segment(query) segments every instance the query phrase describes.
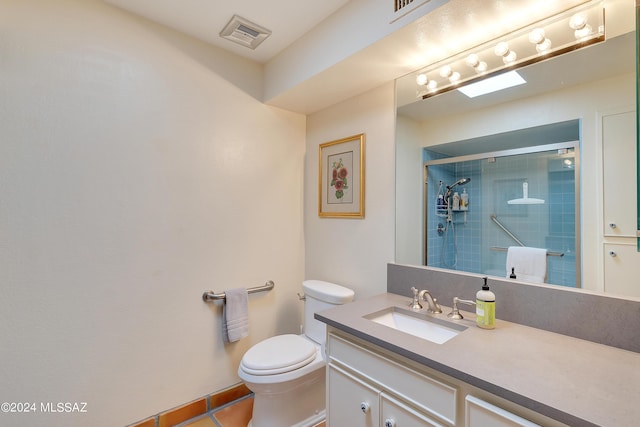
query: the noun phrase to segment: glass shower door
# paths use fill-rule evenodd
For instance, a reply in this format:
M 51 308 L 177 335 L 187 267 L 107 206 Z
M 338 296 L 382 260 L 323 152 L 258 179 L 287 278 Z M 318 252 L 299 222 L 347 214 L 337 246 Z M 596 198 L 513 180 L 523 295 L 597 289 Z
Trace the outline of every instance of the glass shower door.
M 467 156 L 443 158 L 439 155 L 431 155 L 437 159 L 426 161 L 427 174 L 426 265 L 503 277 L 507 276 L 506 258 L 508 246 L 523 246 L 547 249 L 547 283 L 575 287 L 579 280 L 579 187 L 577 156 L 578 142 L 571 142 Z M 469 200 L 465 210 L 450 200 L 445 209 L 438 205 L 439 195 L 461 179 L 466 183 L 452 188 L 459 196 L 463 191 Z

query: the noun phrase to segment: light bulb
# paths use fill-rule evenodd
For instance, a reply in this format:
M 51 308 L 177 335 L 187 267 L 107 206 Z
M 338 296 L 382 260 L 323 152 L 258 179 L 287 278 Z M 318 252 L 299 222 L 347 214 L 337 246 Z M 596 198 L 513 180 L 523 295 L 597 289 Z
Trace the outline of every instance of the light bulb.
M 587 22 L 587 19 L 585 15 L 581 13 L 579 13 L 572 16 L 569 22 L 569 25 L 571 29 L 577 30 L 581 29 L 585 27 Z
M 535 28 L 537 29 L 532 30 L 530 34 L 529 35 L 529 41 L 534 44 L 538 44 L 542 43 L 545 39 L 545 33 L 544 29 L 540 28 Z
M 509 47 L 507 42 L 501 42 L 496 45 L 494 49 L 494 53 L 498 56 L 502 56 L 503 57 L 509 53 Z
M 465 61 L 467 65 L 474 68 L 478 66 L 480 62 L 479 58 L 477 54 L 470 54 L 466 59 L 466 61 Z
M 509 53 L 507 55 L 503 56 L 503 62 L 506 64 L 510 64 L 516 61 L 517 57 L 517 56 L 515 51 L 509 51 Z
M 430 80 L 427 85 L 427 88 L 431 91 L 435 91 L 437 88 L 438 82 L 434 80 Z
M 425 85 L 428 81 L 427 75 L 423 73 L 416 76 L 416 81 L 417 85 L 421 86 Z
M 590 25 L 586 25 L 579 29 L 576 29 L 574 33 L 575 38 L 579 40 L 590 35 L 592 31 L 592 27 Z
M 440 70 L 440 75 L 445 78 L 448 78 L 453 73 L 452 68 L 448 65 L 444 65 Z
M 459 72 L 452 72 L 452 73 L 449 77 L 450 82 L 455 84 L 456 83 L 460 80 L 461 76 Z
M 547 38 L 545 38 L 542 42 L 537 44 L 536 46 L 536 50 L 540 53 L 545 53 L 549 51 L 551 47 L 551 40 Z
M 476 72 L 479 73 L 483 73 L 487 71 L 488 67 L 486 62 L 482 61 L 480 61 L 478 65 L 475 68 Z

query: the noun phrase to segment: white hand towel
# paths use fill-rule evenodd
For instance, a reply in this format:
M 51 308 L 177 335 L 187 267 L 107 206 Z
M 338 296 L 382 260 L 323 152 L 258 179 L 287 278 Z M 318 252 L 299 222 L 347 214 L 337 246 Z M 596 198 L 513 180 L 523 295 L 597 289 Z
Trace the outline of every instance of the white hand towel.
M 247 336 L 249 332 L 248 313 L 248 293 L 246 288 L 238 288 L 225 291 L 225 302 L 223 308 L 223 337 L 226 342 L 235 342 Z
M 509 277 L 513 267 L 517 280 L 528 281 L 538 283 L 543 283 L 546 281 L 547 269 L 547 250 L 538 248 L 513 246 L 508 248 L 506 267 L 507 272 L 506 277 Z

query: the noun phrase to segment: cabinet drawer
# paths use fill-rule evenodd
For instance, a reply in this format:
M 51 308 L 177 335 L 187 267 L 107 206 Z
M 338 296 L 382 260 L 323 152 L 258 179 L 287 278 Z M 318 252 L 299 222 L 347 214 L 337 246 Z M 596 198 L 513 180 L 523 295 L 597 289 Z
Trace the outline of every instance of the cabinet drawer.
M 495 427 L 542 427 L 525 419 L 505 410 L 482 400 L 469 395 L 465 398 L 466 427 L 484 427 L 488 426 Z
M 373 382 L 380 385 L 383 390 L 387 390 L 399 397 L 423 408 L 426 412 L 454 425 L 456 424 L 456 403 L 457 389 L 404 366 L 394 361 L 378 355 L 364 348 L 357 346 L 329 333 L 328 344 L 330 359 L 339 362 Z
M 380 398 L 381 426 L 386 427 L 443 427 L 442 425 L 435 422 L 403 404 L 403 403 L 384 393 L 381 393 Z

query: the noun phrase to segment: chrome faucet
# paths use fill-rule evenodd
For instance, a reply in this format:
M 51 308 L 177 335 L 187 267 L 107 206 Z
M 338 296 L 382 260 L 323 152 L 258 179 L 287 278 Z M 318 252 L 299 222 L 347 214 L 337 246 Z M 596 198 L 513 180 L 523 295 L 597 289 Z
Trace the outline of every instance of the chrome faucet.
M 410 305 L 413 310 L 422 309 L 422 305 L 420 304 L 420 300 L 426 301 L 428 305 L 427 312 L 437 314 L 442 313 L 442 309 L 440 307 L 437 303 L 437 299 L 432 296 L 428 290 L 424 290 L 418 291 L 418 289 L 414 287 L 411 288 L 413 295 L 413 300 Z
M 442 309 L 440 307 L 437 303 L 437 299 L 433 297 L 429 291 L 427 290 L 423 290 L 419 292 L 419 296 L 421 300 L 427 301 L 428 305 L 428 309 L 427 310 L 428 312 L 437 314 L 442 313 Z

